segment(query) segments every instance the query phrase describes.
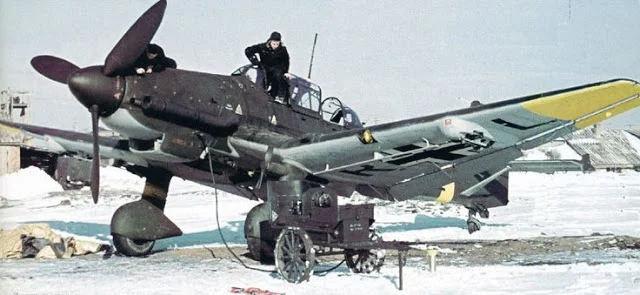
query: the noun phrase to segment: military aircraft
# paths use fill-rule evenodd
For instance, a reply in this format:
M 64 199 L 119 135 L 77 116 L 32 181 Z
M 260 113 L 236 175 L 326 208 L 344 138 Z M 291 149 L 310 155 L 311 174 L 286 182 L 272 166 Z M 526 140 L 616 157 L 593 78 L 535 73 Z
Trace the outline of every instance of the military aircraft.
M 309 247 L 308 238 L 299 229 L 311 232 L 313 241 L 333 241 L 345 248 L 359 248 L 347 243 L 366 239 L 374 217 L 371 208 L 337 206 L 336 196 L 350 196 L 355 192 L 372 198 L 399 201 L 420 197 L 461 204 L 469 209 L 468 228 L 470 233 L 480 229 L 475 214 L 487 219 L 490 208 L 508 205 L 508 162 L 522 156 L 521 152 L 639 106 L 640 83 L 626 79 L 616 79 L 487 104 L 476 103 L 468 108 L 365 127 L 354 111 L 335 97 L 323 98 L 320 87 L 303 77 L 292 77 L 289 103 L 273 101 L 262 85 L 263 73 L 254 67 L 244 66 L 229 76 L 169 68 L 161 72 L 143 75 L 125 74 L 153 37 L 161 22 L 167 3 L 160 0 L 139 17 L 106 57 L 104 64 L 81 68 L 66 60 L 52 56 L 36 56 L 31 65 L 44 76 L 67 85 L 76 99 L 91 111 L 93 139 L 82 138 L 72 133 L 43 127 L 4 123 L 39 134 L 49 134 L 69 153 L 85 154 L 93 159 L 92 194 L 94 201 L 99 201 L 99 156 L 117 159 L 127 170 L 147 178 L 140 200 L 122 206 L 112 215 L 111 228 L 114 244 L 119 252 L 132 256 L 149 255 L 156 240 L 182 234 L 180 229 L 163 214 L 170 180 L 175 176 L 209 185 L 230 193 L 256 200 L 266 200 L 249 212 L 245 224 L 245 233 L 251 256 L 258 258 L 271 255 L 275 243 L 276 256 L 291 245 L 278 247 L 273 231 L 287 229 L 300 248 Z M 117 140 L 107 140 L 98 136 L 98 120 L 123 137 Z

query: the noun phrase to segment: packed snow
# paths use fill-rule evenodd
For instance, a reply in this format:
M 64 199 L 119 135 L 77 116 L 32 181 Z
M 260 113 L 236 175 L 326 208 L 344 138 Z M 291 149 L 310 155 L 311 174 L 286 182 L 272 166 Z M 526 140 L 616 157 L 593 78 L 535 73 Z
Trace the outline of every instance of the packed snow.
M 515 294 L 640 294 L 640 262 L 632 259 L 609 259 L 606 253 L 595 253 L 603 263 L 573 263 L 530 265 L 508 264 L 469 266 L 438 266 L 436 272 L 431 272 L 423 260 L 409 260 L 404 270 L 404 290 L 399 291 L 398 268 L 394 261 L 388 261 L 379 274 L 353 274 L 343 265 L 332 272 L 313 275 L 308 282 L 289 284 L 274 273 L 246 269 L 235 261 L 226 259 L 164 256 L 160 257 L 134 258 L 114 256 L 104 260 L 100 254 L 66 260 L 0 260 L 0 294 L 67 294 L 142 293 L 165 294 L 188 293 L 229 294 L 232 287 L 254 287 L 287 294 Z M 395 203 L 372 200 L 376 205 L 376 224 L 384 239 L 409 241 L 510 239 L 549 236 L 608 234 L 640 236 L 640 172 L 616 173 L 606 172 L 545 174 L 510 173 L 510 202 L 508 206 L 492 209 L 490 219 L 482 219 L 482 230 L 469 236 L 466 227 L 466 210 L 454 204 L 441 204 L 417 200 Z M 120 205 L 138 199 L 145 180 L 122 170 L 110 167 L 101 169 L 101 198 L 98 206 L 92 203 L 88 188 L 78 191 L 64 191 L 43 172 L 31 167 L 0 178 L 0 197 L 4 200 L 0 211 L 0 228 L 11 229 L 23 223 L 46 222 L 60 234 L 109 242 L 109 222 L 113 213 Z M 218 195 L 221 232 L 231 245 L 244 245 L 243 228 L 245 215 L 258 202 L 227 194 L 202 185 L 174 178 L 171 183 L 166 213 L 184 232 L 184 236 L 157 241 L 155 249 L 170 249 L 190 247 L 221 247 L 221 241 L 216 223 L 215 195 Z M 337 262 L 316 265 L 316 272 L 334 266 Z M 351 199 L 360 203 L 365 199 L 357 196 Z M 264 270 L 272 270 L 273 266 L 261 265 Z
M 518 160 L 580 160 L 581 156 L 579 155 L 570 147 L 562 140 L 557 140 L 545 144 L 533 149 L 523 151 L 523 156 Z

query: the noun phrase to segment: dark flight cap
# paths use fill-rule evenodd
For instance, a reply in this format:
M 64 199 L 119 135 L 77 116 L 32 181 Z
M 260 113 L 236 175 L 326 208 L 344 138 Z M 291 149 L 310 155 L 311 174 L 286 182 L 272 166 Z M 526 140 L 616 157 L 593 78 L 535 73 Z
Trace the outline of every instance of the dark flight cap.
M 273 32 L 272 32 L 270 37 L 269 40 L 277 41 L 281 41 L 281 34 L 279 32 L 275 31 Z
M 147 48 L 147 51 L 152 54 L 159 54 L 162 50 L 159 45 L 153 44 L 149 44 Z

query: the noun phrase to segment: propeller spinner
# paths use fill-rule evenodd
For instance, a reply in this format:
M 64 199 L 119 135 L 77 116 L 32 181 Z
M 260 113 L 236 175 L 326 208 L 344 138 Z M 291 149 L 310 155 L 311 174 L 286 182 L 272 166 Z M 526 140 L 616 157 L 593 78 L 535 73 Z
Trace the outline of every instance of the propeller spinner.
M 60 83 L 67 84 L 77 100 L 90 110 L 92 121 L 93 147 L 92 180 L 91 189 L 93 201 L 97 204 L 99 193 L 99 148 L 98 121 L 100 116 L 108 116 L 117 110 L 123 98 L 124 88 L 124 78 L 119 75 L 131 67 L 136 60 L 143 52 L 155 34 L 161 23 L 167 5 L 166 0 L 160 0 L 139 17 L 114 47 L 106 58 L 104 66 L 93 66 L 85 68 L 81 68 L 70 62 L 60 58 L 48 55 L 36 56 L 30 61 L 33 68 L 44 76 Z

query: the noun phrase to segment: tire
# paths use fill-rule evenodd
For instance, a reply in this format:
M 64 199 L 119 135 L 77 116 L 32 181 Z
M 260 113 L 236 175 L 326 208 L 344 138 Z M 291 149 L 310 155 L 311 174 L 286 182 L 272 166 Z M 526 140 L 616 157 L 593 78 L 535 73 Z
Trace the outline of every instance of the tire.
M 270 209 L 265 202 L 256 206 L 250 210 L 245 221 L 244 232 L 250 256 L 255 260 L 265 263 L 274 263 L 274 251 L 277 237 L 280 231 L 274 231 L 270 224 Z
M 127 256 L 138 257 L 146 256 L 150 254 L 156 241 L 142 241 L 132 240 L 126 237 L 117 234 L 113 234 L 113 243 L 117 251 Z

